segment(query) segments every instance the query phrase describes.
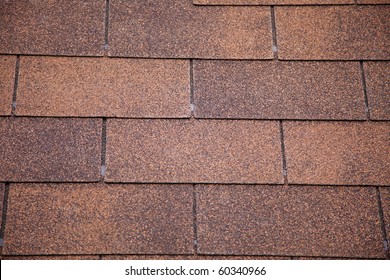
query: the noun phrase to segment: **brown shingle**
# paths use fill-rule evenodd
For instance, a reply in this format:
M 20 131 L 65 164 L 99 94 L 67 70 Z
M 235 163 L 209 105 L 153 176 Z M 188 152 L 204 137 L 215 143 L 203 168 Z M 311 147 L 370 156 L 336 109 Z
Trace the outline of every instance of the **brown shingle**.
M 357 0 L 357 3 L 360 4 L 390 4 L 390 0 Z
M 0 181 L 95 181 L 99 180 L 100 176 L 99 172 L 101 163 L 100 153 L 101 145 L 101 120 L 93 119 L 58 119 L 36 118 L 0 118 L 0 145 L 2 152 L 0 159 Z
M 182 60 L 157 60 L 135 59 L 89 58 L 27 57 L 21 57 L 20 72 L 16 114 L 21 115 L 48 116 L 108 116 L 131 117 L 186 117 L 190 115 L 189 62 Z
M 285 62 L 263 61 L 194 61 L 194 86 L 195 116 L 201 118 L 239 118 L 262 119 L 365 119 L 365 107 L 359 62 Z
M 15 72 L 16 56 L 0 56 L 0 115 L 10 115 L 11 113 L 13 93 L 14 87 Z
M 14 54 L 39 54 L 62 55 L 103 55 L 104 39 L 105 5 L 105 0 L 85 1 L 57 1 L 49 0 L 39 1 L 15 0 L 13 1 L 0 1 L 0 22 L 2 22 L 0 33 L 0 52 Z
M 194 120 L 108 120 L 107 127 L 107 173 L 106 180 L 110 182 L 172 182 L 191 183 L 196 182 L 219 183 L 283 183 L 281 149 L 279 127 L 277 122 L 234 121 Z
M 47 255 L 43 255 L 23 256 L 19 255 L 19 256 L 8 255 L 4 256 L 0 256 L 0 259 L 5 260 L 98 260 L 100 256 L 96 255 Z
M 390 6 L 326 6 L 318 7 L 275 7 L 277 39 L 280 59 L 320 60 L 324 59 L 339 60 L 390 59 L 390 40 L 389 36 L 390 24 Z
M 389 240 L 390 236 L 390 189 L 388 186 L 387 188 L 383 187 L 384 188 L 380 188 L 381 201 L 384 219 L 385 227 L 387 234 L 387 240 Z
M 365 185 L 390 185 L 390 163 L 389 159 L 390 153 L 389 139 L 390 131 L 390 127 L 388 123 L 362 123 L 350 122 L 346 123 L 340 122 L 286 122 L 284 125 L 284 132 L 288 178 L 290 183 L 308 184 Z
M 315 4 L 319 5 L 332 4 L 351 4 L 355 3 L 354 0 L 193 0 L 194 5 L 311 5 Z M 365 0 L 368 1 L 381 1 L 385 2 L 390 0 Z
M 366 83 L 368 103 L 370 108 L 370 115 L 371 119 L 380 120 L 390 120 L 390 62 L 364 62 L 364 70 L 366 77 Z
M 119 0 L 110 2 L 109 54 L 113 56 L 182 58 L 256 58 L 269 59 L 273 58 L 272 48 L 272 38 L 270 9 L 266 7 L 197 7 L 193 5 L 191 0 L 167 0 L 163 1 L 147 0 L 137 0 L 131 1 Z
M 169 254 L 192 253 L 193 243 L 192 187 L 183 185 L 162 186 L 156 185 L 129 185 L 67 184 L 52 185 L 46 184 L 12 184 L 10 188 L 9 202 L 5 240 L 4 254 L 116 254 L 129 254 L 133 253 L 148 254 Z
M 219 256 L 195 255 L 106 255 L 108 256 L 103 256 L 103 260 L 278 260 L 289 259 L 285 257 L 267 256 L 223 256 L 219 255 Z
M 5 191 L 5 184 L 1 183 L 0 184 L 0 220 L 1 218 L 0 223 L 0 227 L 2 227 L 2 220 L 3 208 L 4 204 L 3 206 Z
M 380 222 L 378 214 L 378 206 L 375 188 L 291 186 L 198 186 L 197 206 L 198 236 L 198 249 L 200 253 L 217 254 L 264 254 L 306 256 L 327 256 L 381 258 L 385 257 Z

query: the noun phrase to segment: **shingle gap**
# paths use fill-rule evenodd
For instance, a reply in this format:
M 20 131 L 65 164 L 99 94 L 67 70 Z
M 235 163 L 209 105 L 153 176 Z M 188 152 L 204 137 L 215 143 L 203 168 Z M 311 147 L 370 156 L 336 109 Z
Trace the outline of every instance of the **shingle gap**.
M 380 222 L 383 236 L 384 241 L 383 239 L 385 253 L 388 259 L 389 257 L 390 259 L 389 243 L 389 239 L 386 232 L 383 209 L 382 205 L 382 201 L 379 187 L 376 187 L 376 189 L 378 200 L 378 205 Z
M 105 37 L 104 52 L 105 56 L 107 55 L 107 51 L 109 46 L 108 41 L 109 23 L 109 8 L 110 4 L 109 0 L 106 0 L 105 20 Z
M 105 177 L 106 171 L 106 143 L 107 139 L 106 135 L 107 135 L 106 131 L 107 123 L 107 118 L 103 118 L 102 121 L 102 131 L 101 150 L 101 167 L 100 171 L 102 179 L 103 182 Z
M 361 75 L 363 90 L 365 106 L 365 108 L 367 120 L 370 120 L 370 109 L 368 101 L 367 91 L 365 75 L 363 63 L 362 59 L 360 62 Z
M 7 213 L 8 203 L 8 199 L 10 183 L 6 182 L 8 183 L 5 183 L 5 187 L 3 200 L 3 204 L 2 219 L 0 233 L 0 246 L 3 247 L 4 245 L 4 234 L 5 230 Z
M 194 118 L 195 109 L 194 96 L 194 86 L 193 69 L 193 59 L 190 59 L 190 106 L 191 118 Z
M 278 60 L 278 47 L 277 42 L 276 25 L 275 14 L 274 10 L 274 6 L 270 6 L 271 11 L 271 15 L 272 33 L 272 51 L 274 55 L 274 59 L 277 60 Z
M 198 242 L 197 225 L 198 227 L 197 220 L 197 197 L 196 184 L 194 184 L 193 187 L 193 212 L 194 234 L 194 244 L 193 242 L 194 250 L 194 254 L 197 255 L 198 255 Z
M 287 169 L 286 156 L 284 140 L 283 124 L 282 121 L 279 121 L 280 130 L 281 144 L 282 155 L 283 171 L 282 171 L 284 179 L 284 184 L 287 185 L 288 185 L 288 180 L 287 173 L 288 175 Z
M 17 57 L 15 67 L 15 73 L 14 88 L 12 102 L 12 106 L 11 115 L 14 116 L 15 114 L 17 104 L 16 99 L 17 101 L 17 91 L 19 79 L 19 75 L 20 61 L 20 55 L 17 55 Z

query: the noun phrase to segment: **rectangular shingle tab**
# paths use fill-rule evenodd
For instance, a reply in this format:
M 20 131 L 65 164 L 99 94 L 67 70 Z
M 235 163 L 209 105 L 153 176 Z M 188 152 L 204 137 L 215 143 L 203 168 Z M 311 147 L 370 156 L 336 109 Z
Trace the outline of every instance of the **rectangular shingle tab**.
M 16 60 L 16 56 L 2 56 L 1 54 L 0 59 L 0 115 L 11 115 L 12 102 L 13 96 L 15 78 Z
M 99 173 L 101 162 L 100 149 L 101 151 L 101 120 L 95 119 L 71 119 L 39 118 L 0 118 L 0 144 L 2 155 L 0 158 L 0 181 L 35 181 L 33 182 L 44 181 L 64 182 L 71 181 L 98 181 L 100 177 Z
M 383 245 L 381 226 L 378 211 L 377 195 L 375 188 L 293 186 L 245 186 L 233 185 L 229 186 L 213 185 L 197 186 L 198 249 L 200 254 L 259 255 L 270 255 L 317 256 L 344 257 L 385 258 L 385 253 Z
M 389 37 L 390 23 L 389 19 L 390 15 L 390 6 L 316 6 L 308 7 L 276 7 L 275 10 L 277 39 L 279 52 L 278 53 L 279 58 L 285 60 L 390 60 L 390 42 Z
M 388 187 L 382 187 L 381 189 L 380 187 L 381 205 L 382 205 L 383 217 L 385 226 L 386 234 L 388 242 L 390 241 L 389 239 L 390 237 L 390 188 Z M 389 246 L 390 244 L 387 244 L 389 251 Z
M 0 30 L 0 53 L 19 54 L 39 54 L 62 55 L 103 55 L 104 39 L 105 7 L 105 0 L 95 0 L 79 1 L 75 0 L 59 1 L 44 0 L 42 1 L 12 0 L 12 1 L 0 1 L 0 22 L 2 22 Z
M 5 184 L 1 183 L 0 184 L 0 219 L 1 217 L 0 225 L 2 228 L 2 218 L 3 210 L 4 204 L 3 206 L 5 191 Z
M 202 118 L 236 118 L 259 119 L 366 119 L 364 97 L 359 62 L 285 62 L 263 61 L 203 61 L 194 61 L 194 85 L 195 117 Z
M 390 120 L 390 62 L 364 62 L 364 70 L 366 82 L 367 95 L 368 103 L 370 110 L 370 115 L 371 119 L 380 120 Z
M 108 120 L 107 127 L 107 169 L 106 180 L 110 182 L 143 182 L 192 183 L 196 182 L 219 183 L 283 183 L 281 147 L 279 126 L 277 122 L 234 121 L 192 120 Z
M 369 123 L 347 122 L 287 122 L 283 124 L 286 154 L 288 177 L 289 183 L 295 184 L 346 185 L 390 185 L 390 163 L 389 159 L 390 155 L 389 137 L 390 133 L 390 127 L 388 123 L 382 122 Z
M 321 5 L 344 4 L 355 4 L 354 0 L 193 0 L 194 5 L 233 5 L 231 6 L 238 5 L 316 5 Z M 387 0 L 364 0 L 367 1 L 389 1 Z
M 1 257 L 0 255 L 0 260 L 99 260 L 99 255 L 35 255 L 31 256 L 25 255 L 27 256 L 19 255 L 2 255 Z
M 390 4 L 390 0 L 357 0 L 357 3 L 360 4 Z
M 178 185 L 165 186 L 153 185 L 114 185 L 80 184 L 12 184 L 10 188 L 8 213 L 3 254 L 29 255 L 40 254 L 127 254 L 137 253 L 144 254 L 168 254 L 193 253 L 193 243 L 192 186 Z
M 242 59 L 272 59 L 272 37 L 270 9 L 266 7 L 197 7 L 193 5 L 192 1 L 174 0 L 157 1 L 151 0 L 138 0 L 132 1 L 119 0 L 110 2 L 109 47 L 108 51 L 111 56 L 184 58 L 210 58 L 215 59 L 219 58 Z
M 93 117 L 97 116 L 114 117 L 190 117 L 190 94 L 189 61 L 180 60 L 117 59 L 111 58 L 28 57 L 27 57 L 21 57 L 16 115 L 27 116 L 74 116 Z

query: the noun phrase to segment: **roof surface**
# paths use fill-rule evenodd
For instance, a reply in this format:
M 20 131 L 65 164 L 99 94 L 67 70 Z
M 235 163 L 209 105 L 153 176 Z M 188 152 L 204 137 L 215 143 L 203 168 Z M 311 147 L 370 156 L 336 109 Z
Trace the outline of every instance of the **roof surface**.
M 107 0 L 64 1 L 9 0 L 0 2 L 0 192 L 2 259 L 261 259 L 322 258 L 389 259 L 390 212 L 390 1 L 386 0 Z

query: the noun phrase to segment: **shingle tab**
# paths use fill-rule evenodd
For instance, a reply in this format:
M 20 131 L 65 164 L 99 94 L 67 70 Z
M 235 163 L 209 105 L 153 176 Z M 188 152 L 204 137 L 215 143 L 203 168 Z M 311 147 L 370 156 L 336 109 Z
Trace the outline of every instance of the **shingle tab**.
M 0 184 L 0 216 L 1 220 L 0 222 L 0 226 L 2 226 L 2 220 L 3 208 L 4 204 L 3 206 L 5 191 L 5 184 L 1 183 Z
M 383 212 L 383 216 L 385 225 L 385 229 L 387 234 L 387 240 L 389 240 L 390 236 L 390 188 L 388 187 L 382 187 L 381 189 L 380 187 L 381 203 Z
M 81 116 L 86 117 L 90 116 L 123 117 L 190 117 L 189 61 L 180 60 L 157 60 L 135 59 L 41 57 L 22 57 L 20 64 L 20 74 L 18 90 L 18 103 L 16 115 L 49 116 Z
M 370 115 L 371 119 L 380 120 L 390 120 L 390 62 L 364 62 L 364 69 L 366 80 L 366 85 L 368 102 L 370 109 Z
M 0 56 L 0 115 L 11 115 L 12 102 L 15 78 L 15 74 L 16 58 L 15 56 Z
M 184 183 L 202 182 L 213 183 L 283 183 L 281 147 L 278 122 L 233 121 L 193 120 L 108 120 L 107 127 L 107 152 L 106 161 L 107 169 L 106 180 L 110 182 L 151 182 Z
M 146 57 L 185 58 L 211 58 L 252 59 L 256 58 L 267 59 L 273 58 L 272 47 L 272 35 L 270 9 L 266 7 L 197 7 L 193 5 L 191 0 L 166 0 L 162 1 L 148 0 L 136 0 L 132 1 L 119 0 L 110 2 L 109 55 L 114 56 Z
M 53 181 L 57 182 L 76 181 L 96 181 L 100 179 L 100 171 L 101 159 L 100 155 L 101 145 L 101 120 L 93 119 L 17 118 L 0 118 L 0 145 L 1 149 L 0 166 L 0 181 Z
M 201 118 L 236 118 L 261 119 L 366 119 L 365 111 L 364 94 L 362 85 L 360 68 L 358 62 L 285 62 L 263 61 L 194 61 L 194 86 L 195 116 Z
M 357 3 L 360 4 L 390 4 L 390 0 L 357 0 Z
M 317 6 L 315 7 L 276 7 L 275 10 L 277 39 L 279 51 L 278 55 L 280 59 L 293 60 L 386 60 L 390 59 L 390 39 L 389 35 L 390 25 L 390 6 Z
M 375 188 L 294 186 L 241 186 L 237 185 L 225 186 L 218 185 L 210 186 L 197 186 L 197 191 L 198 249 L 200 254 L 225 254 L 240 255 L 263 254 L 305 256 L 357 257 L 372 258 L 385 258 L 382 236 L 381 227 L 378 211 L 377 197 Z
M 0 260 L 99 260 L 99 255 L 35 255 L 31 256 L 25 255 L 27 256 L 19 255 L 5 255 L 7 256 L 2 255 L 1 257 L 0 255 Z
M 126 254 L 138 253 L 143 254 L 169 254 L 192 253 L 193 224 L 192 205 L 193 196 L 191 186 L 177 185 L 168 186 L 148 185 L 110 185 L 88 184 L 12 184 L 10 188 L 9 204 L 3 254 L 17 254 L 21 255 L 32 254 Z
M 284 134 L 288 177 L 289 183 L 305 184 L 336 185 L 390 185 L 390 160 L 390 148 L 389 143 L 390 125 L 387 123 L 328 122 L 286 122 L 284 125 Z
M 2 24 L 0 30 L 0 53 L 19 54 L 39 54 L 62 55 L 103 55 L 104 41 L 105 5 L 105 0 L 89 0 L 85 1 L 71 0 L 64 1 L 42 0 L 36 1 L 20 0 L 0 1 L 0 21 Z
M 355 4 L 354 0 L 193 0 L 194 5 L 254 5 L 316 5 L 314 4 L 320 5 L 343 4 Z M 365 1 L 390 1 L 388 0 L 362 0 Z

